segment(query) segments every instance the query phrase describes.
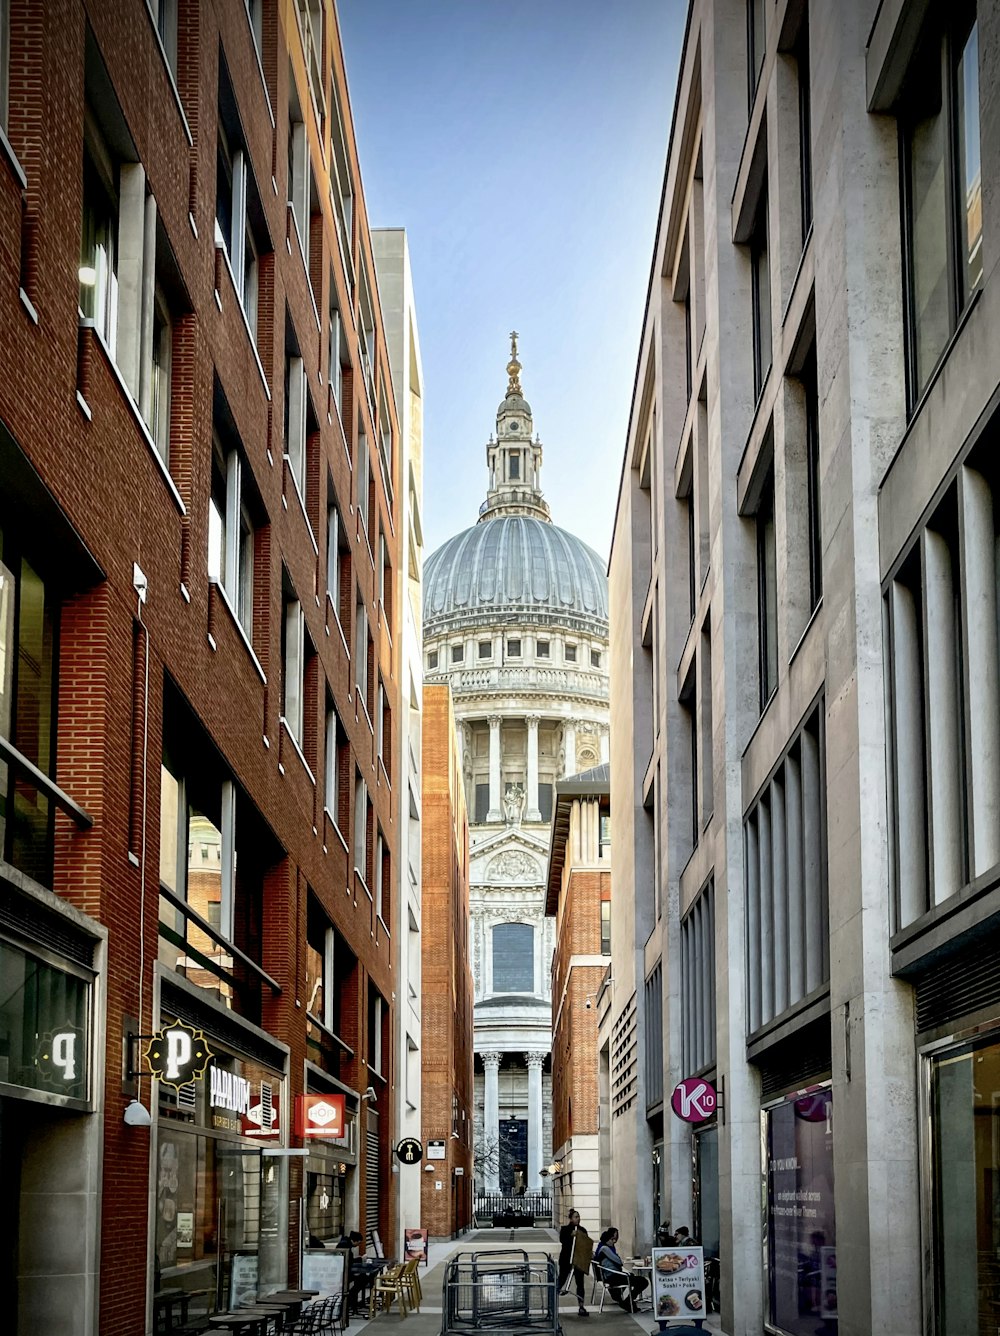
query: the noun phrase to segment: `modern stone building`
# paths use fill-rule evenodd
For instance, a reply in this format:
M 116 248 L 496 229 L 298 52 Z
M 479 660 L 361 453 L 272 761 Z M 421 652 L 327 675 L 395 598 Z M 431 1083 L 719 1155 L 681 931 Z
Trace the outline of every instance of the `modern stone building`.
M 610 562 L 613 838 L 616 893 L 602 1067 L 611 1116 L 612 1207 L 631 1245 L 646 1249 L 660 1220 L 689 1224 L 721 1261 L 723 1329 L 728 1333 L 839 1331 L 840 1336 L 954 1336 L 993 1331 L 997 1301 L 998 1059 L 1000 1052 L 1000 778 L 996 547 L 1000 212 L 999 5 L 888 1 L 696 0 L 689 8 Z M 671 1114 L 670 1093 L 680 1078 L 700 1075 L 719 1089 L 718 1113 L 693 1127 Z
M 451 683 L 471 830 L 471 933 L 475 990 L 477 1186 L 508 1193 L 542 1188 L 541 1170 L 551 1154 L 550 1077 L 552 921 L 545 918 L 545 886 L 554 786 L 561 778 L 600 763 L 608 754 L 607 584 L 602 559 L 580 540 L 552 523 L 541 489 L 542 448 L 522 388 L 514 334 L 506 390 L 487 449 L 488 489 L 477 523 L 444 543 L 426 562 L 424 590 L 425 680 Z
M 469 951 L 469 831 L 465 795 L 450 688 L 440 683 L 424 688 L 423 742 L 425 759 L 422 832 L 425 850 L 422 897 L 424 911 L 421 944 L 424 987 L 422 1073 L 424 1164 L 416 1169 L 400 1165 L 401 1178 L 413 1177 L 420 1197 L 420 1224 L 434 1237 L 451 1239 L 466 1229 L 472 1220 L 473 1164 L 473 990 Z
M 571 1208 L 580 1212 L 582 1224 L 595 1240 L 610 1218 L 602 1208 L 601 1181 L 611 1170 L 606 1162 L 607 1138 L 603 1138 L 598 1075 L 598 999 L 602 997 L 610 976 L 612 880 L 610 834 L 610 766 L 603 764 L 557 783 L 546 891 L 546 912 L 557 924 L 552 970 L 552 1048 L 553 1160 L 550 1166 L 555 1223 L 564 1223 Z
M 395 943 L 396 1026 L 392 1041 L 396 1074 L 394 1119 L 397 1139 L 421 1136 L 421 908 L 422 670 L 421 637 L 423 547 L 422 516 L 423 451 L 423 378 L 409 250 L 404 229 L 372 229 L 372 246 L 399 430 L 399 473 L 401 489 L 400 609 L 390 613 L 389 623 L 399 628 L 399 724 L 394 734 L 392 771 L 400 791 L 399 822 L 400 855 L 394 866 L 391 925 Z M 403 1238 L 401 1230 L 421 1224 L 420 1183 L 412 1174 L 398 1177 L 396 1238 Z
M 345 1228 L 378 1229 L 395 1248 L 394 1085 L 396 871 L 404 854 L 396 741 L 407 717 L 398 687 L 404 503 L 396 409 L 334 5 L 330 0 L 4 3 L 0 4 L 0 1173 L 2 1330 L 134 1336 L 189 1325 L 276 1287 L 329 1280 L 331 1251 Z M 189 1044 L 201 1067 L 173 1061 Z

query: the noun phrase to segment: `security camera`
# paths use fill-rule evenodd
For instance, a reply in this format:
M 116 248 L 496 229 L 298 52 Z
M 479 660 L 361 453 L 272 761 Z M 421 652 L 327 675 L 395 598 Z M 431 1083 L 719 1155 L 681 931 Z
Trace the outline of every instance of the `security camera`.
M 590 1010 L 592 1006 L 591 998 L 587 996 L 585 1003 L 585 1009 Z
M 363 1099 L 369 1100 L 373 1103 L 377 1103 L 377 1095 L 375 1089 L 372 1085 L 369 1085 L 363 1095 Z

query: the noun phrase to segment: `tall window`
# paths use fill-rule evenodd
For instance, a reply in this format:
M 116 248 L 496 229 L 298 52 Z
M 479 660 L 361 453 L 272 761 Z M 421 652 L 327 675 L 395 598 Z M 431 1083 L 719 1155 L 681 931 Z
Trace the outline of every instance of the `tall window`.
M 310 178 L 308 162 L 308 145 L 304 120 L 299 104 L 293 75 L 290 69 L 289 119 L 287 155 L 287 172 L 288 206 L 292 213 L 301 249 L 304 255 L 308 244 L 308 232 L 310 197 Z
M 349 633 L 349 606 L 348 599 L 350 584 L 350 547 L 338 506 L 334 503 L 328 507 L 327 538 L 327 592 L 335 613 L 345 633 Z M 332 482 L 329 489 L 332 495 Z
M 325 735 L 325 807 L 339 829 L 344 831 L 344 805 L 348 795 L 343 791 L 347 786 L 342 778 L 347 745 L 347 738 L 332 700 L 328 693 L 327 700 Z
M 773 465 L 765 480 L 756 512 L 756 540 L 760 708 L 763 709 L 777 685 L 778 673 L 777 629 L 777 587 L 774 482 Z
M 332 271 L 330 277 L 331 292 L 329 314 L 328 345 L 328 378 L 331 396 L 335 405 L 338 416 L 343 414 L 344 368 L 343 360 L 347 349 L 343 346 L 343 324 L 336 296 Z
M 368 823 L 369 803 L 366 784 L 356 770 L 355 779 L 354 840 L 354 869 L 367 885 L 368 873 Z
M 795 50 L 798 78 L 799 148 L 802 240 L 804 244 L 812 225 L 813 215 L 811 139 L 811 104 L 808 9 L 803 15 Z
M 310 892 L 308 904 L 306 954 L 306 975 L 307 979 L 306 1002 L 307 1014 L 320 1022 L 328 1030 L 336 1032 L 337 1018 L 335 1005 L 336 995 L 335 963 L 336 957 L 336 939 L 334 930 L 320 904 Z
M 362 419 L 359 414 L 358 423 L 357 450 L 355 469 L 356 503 L 361 521 L 367 538 L 369 520 L 369 498 L 370 476 L 368 444 Z
M 371 295 L 371 284 L 364 264 L 362 263 L 359 304 L 359 349 L 362 373 L 368 400 L 369 408 L 373 418 L 375 413 L 375 329 L 374 308 Z
M 747 0 L 748 83 L 748 101 L 752 108 L 764 59 L 765 49 L 765 0 Z
M 219 105 L 216 174 L 216 244 L 222 246 L 252 339 L 257 339 L 258 274 L 258 257 L 268 245 L 259 194 L 253 176 L 236 108 L 236 100 L 224 62 L 220 64 Z
M 157 287 L 154 297 L 152 320 L 152 336 L 149 401 L 147 412 L 147 419 L 156 448 L 165 463 L 169 463 L 170 409 L 173 331 L 169 309 L 162 291 Z
M 157 32 L 168 64 L 175 77 L 177 72 L 177 10 L 178 0 L 155 0 L 152 7 L 156 22 Z
M 285 367 L 285 449 L 289 470 L 304 505 L 306 495 L 307 431 L 307 419 L 308 397 L 305 367 L 296 347 L 286 352 Z
M 813 354 L 803 372 L 803 385 L 805 401 L 807 491 L 808 517 L 810 610 L 815 609 L 822 597 L 823 587 L 821 497 L 819 436 L 819 414 L 816 359 Z
M 0 735 L 24 760 L 45 775 L 54 777 L 56 738 L 54 704 L 57 681 L 57 611 L 52 592 L 7 531 L 0 529 Z M 0 756 L 0 853 L 6 861 L 40 882 L 51 883 L 52 834 L 53 807 L 47 795 L 31 783 L 30 776 Z
M 247 635 L 252 634 L 253 596 L 254 532 L 244 474 L 245 468 L 239 451 L 232 445 L 226 446 L 217 431 L 213 436 L 212 488 L 209 505 L 208 563 L 209 578 L 221 586 L 232 609 Z
M 116 351 L 118 316 L 118 200 L 113 168 L 102 147 L 92 140 L 84 149 L 83 207 L 79 279 L 80 289 L 79 302 L 82 315 L 94 321 L 94 326 L 114 357 Z
M 900 117 L 901 153 L 903 164 L 903 226 L 906 268 L 907 368 L 910 408 L 918 401 L 969 298 L 982 281 L 982 191 L 980 149 L 978 32 L 973 0 L 958 0 L 947 7 L 947 23 L 927 34 L 911 75 Z
M 770 276 L 768 242 L 768 201 L 766 180 L 762 191 L 753 233 L 751 239 L 753 346 L 755 400 L 759 396 L 770 368 L 772 356 L 771 304 Z
M 498 924 L 492 932 L 493 992 L 505 992 L 530 993 L 534 991 L 534 929 L 529 923 Z
M 714 1062 L 716 1055 L 716 1039 L 714 885 L 710 882 L 694 902 L 681 924 L 681 998 L 682 1068 L 686 1075 L 699 1070 Z
M 367 660 L 366 649 L 368 638 L 368 615 L 359 591 L 356 606 L 354 648 L 354 662 L 355 666 L 354 683 L 359 703 L 367 707 Z
M 289 732 L 296 742 L 301 746 L 303 738 L 303 725 L 304 719 L 303 694 L 305 655 L 305 637 L 303 609 L 291 588 L 286 575 L 284 598 L 282 630 L 282 715 Z
M 335 85 L 332 102 L 331 143 L 331 165 L 330 190 L 342 263 L 352 290 L 355 280 L 353 258 L 353 187 L 351 179 L 350 163 L 338 89 Z
M 610 898 L 602 898 L 600 908 L 600 929 L 601 955 L 610 957 L 611 953 L 611 903 Z

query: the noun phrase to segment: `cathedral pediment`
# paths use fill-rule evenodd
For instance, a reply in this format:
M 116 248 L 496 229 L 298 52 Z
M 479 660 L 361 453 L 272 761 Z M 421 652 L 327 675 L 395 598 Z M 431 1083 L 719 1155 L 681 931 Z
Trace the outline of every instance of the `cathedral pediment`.
M 470 853 L 470 882 L 477 886 L 539 886 L 544 880 L 549 849 L 547 840 L 522 829 L 505 828 L 479 843 Z

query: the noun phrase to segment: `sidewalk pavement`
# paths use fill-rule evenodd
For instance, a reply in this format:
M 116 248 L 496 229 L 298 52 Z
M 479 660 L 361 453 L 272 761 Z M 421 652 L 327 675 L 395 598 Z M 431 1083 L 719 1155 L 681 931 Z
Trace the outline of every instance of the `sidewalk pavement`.
M 424 1299 L 420 1312 L 401 1317 L 396 1304 L 388 1315 L 379 1313 L 373 1320 L 353 1318 L 346 1336 L 391 1336 L 385 1328 L 406 1325 L 406 1336 L 439 1336 L 442 1317 L 442 1289 L 447 1261 L 458 1252 L 522 1249 L 529 1252 L 545 1251 L 558 1258 L 558 1236 L 555 1230 L 537 1228 L 516 1230 L 488 1229 L 471 1232 L 459 1239 L 432 1241 L 428 1249 L 428 1267 L 421 1268 L 420 1277 Z M 561 1323 L 567 1336 L 584 1336 L 585 1332 L 595 1328 L 600 1336 L 635 1336 L 639 1333 L 661 1335 L 649 1308 L 632 1315 L 607 1298 L 602 1313 L 598 1313 L 598 1303 L 590 1303 L 594 1283 L 588 1275 L 586 1279 L 585 1300 L 590 1317 L 579 1316 L 576 1293 L 561 1297 L 559 1310 Z M 703 1336 L 707 1332 L 721 1333 L 719 1314 L 711 1314 L 702 1331 L 692 1326 L 667 1326 L 664 1336 Z

